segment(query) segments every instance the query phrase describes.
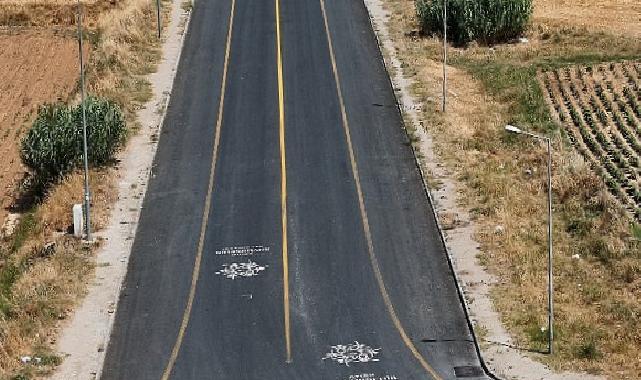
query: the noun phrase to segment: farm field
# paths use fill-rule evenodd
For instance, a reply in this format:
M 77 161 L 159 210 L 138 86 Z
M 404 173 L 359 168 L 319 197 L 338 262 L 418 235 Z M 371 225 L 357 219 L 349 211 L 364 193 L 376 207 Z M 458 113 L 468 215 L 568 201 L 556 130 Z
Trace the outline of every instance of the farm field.
M 78 77 L 77 60 L 78 55 L 76 40 L 33 32 L 17 34 L 0 34 L 0 156 L 3 162 L 0 178 L 0 193 L 1 199 L 0 220 L 4 221 L 7 214 L 7 209 L 13 202 L 17 187 L 25 172 L 19 157 L 19 145 L 22 137 L 28 128 L 38 106 L 46 102 L 65 101 L 75 89 Z
M 544 91 L 552 112 L 564 127 L 570 141 L 592 167 L 604 180 L 609 190 L 637 220 L 641 218 L 641 62 L 625 62 L 586 66 L 569 67 L 540 74 Z

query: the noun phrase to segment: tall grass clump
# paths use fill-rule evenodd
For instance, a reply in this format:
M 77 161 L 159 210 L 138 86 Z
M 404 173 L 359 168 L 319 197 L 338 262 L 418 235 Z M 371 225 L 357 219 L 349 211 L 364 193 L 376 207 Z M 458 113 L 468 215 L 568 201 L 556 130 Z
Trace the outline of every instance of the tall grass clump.
M 21 143 L 21 159 L 33 174 L 34 183 L 38 189 L 42 190 L 46 186 L 54 182 L 80 165 L 83 157 L 83 117 L 81 104 L 74 107 L 69 107 L 62 104 L 42 105 L 31 128 Z M 119 106 L 108 100 L 94 97 L 90 97 L 85 100 L 87 123 L 88 156 L 91 166 L 102 166 L 112 160 L 125 135 L 125 123 Z
M 448 1 L 447 6 L 447 20 L 448 38 L 457 45 L 461 45 L 474 41 L 485 44 L 504 42 L 522 35 L 528 24 L 533 11 L 532 0 L 416 0 L 416 11 L 423 30 L 426 34 L 442 36 L 443 32 L 443 11 L 444 1 Z

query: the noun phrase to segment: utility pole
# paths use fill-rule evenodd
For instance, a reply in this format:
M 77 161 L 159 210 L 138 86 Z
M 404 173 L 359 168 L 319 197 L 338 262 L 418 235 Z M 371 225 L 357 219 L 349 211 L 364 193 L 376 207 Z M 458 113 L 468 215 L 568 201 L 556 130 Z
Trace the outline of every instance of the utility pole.
M 447 85 L 447 71 L 446 67 L 447 63 L 447 0 L 443 0 L 443 32 L 444 30 L 443 39 L 443 83 L 442 106 L 442 110 L 445 114 L 446 110 Z
M 548 350 L 549 354 L 553 354 L 553 340 L 554 336 L 553 331 L 554 320 L 553 303 L 553 262 L 552 225 L 552 156 L 551 139 L 547 137 L 548 163 L 548 240 L 548 318 L 548 343 L 549 345 Z
M 161 37 L 161 0 L 156 0 L 157 12 L 157 34 L 159 40 Z
M 86 106 L 85 101 L 85 75 L 84 70 L 83 47 L 82 20 L 82 5 L 79 0 L 78 1 L 77 17 L 78 31 L 79 57 L 81 84 L 81 102 L 83 122 L 83 150 L 84 172 L 84 203 L 86 240 L 91 243 L 92 239 L 91 234 L 90 213 L 90 201 L 89 178 L 88 153 L 87 134 Z

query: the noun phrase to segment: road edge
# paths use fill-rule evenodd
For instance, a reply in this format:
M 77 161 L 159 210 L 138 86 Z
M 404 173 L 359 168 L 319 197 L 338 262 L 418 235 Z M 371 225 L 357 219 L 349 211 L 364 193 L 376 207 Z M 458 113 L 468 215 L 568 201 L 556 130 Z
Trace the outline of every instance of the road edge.
M 141 127 L 128 143 L 125 150 L 119 154 L 118 189 L 118 198 L 112 209 L 107 227 L 95 235 L 105 244 L 96 253 L 96 270 L 84 298 L 75 310 L 69 323 L 60 330 L 60 335 L 55 351 L 64 356 L 63 361 L 49 378 L 53 380 L 88 379 L 100 379 L 108 345 L 115 319 L 116 308 L 128 267 L 128 263 L 148 183 L 152 173 L 152 167 L 162 126 L 164 122 L 184 44 L 185 37 L 188 33 L 192 11 L 184 7 L 185 2 L 193 5 L 193 0 L 171 0 L 170 18 L 162 43 L 162 57 L 155 72 L 147 76 L 152 85 L 153 96 L 137 112 L 137 120 L 141 122 Z

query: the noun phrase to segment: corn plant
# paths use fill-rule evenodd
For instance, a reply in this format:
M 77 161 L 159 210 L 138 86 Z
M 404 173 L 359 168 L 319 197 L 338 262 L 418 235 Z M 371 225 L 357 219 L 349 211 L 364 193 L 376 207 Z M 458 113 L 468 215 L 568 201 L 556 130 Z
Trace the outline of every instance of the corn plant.
M 80 165 L 83 155 L 82 131 L 83 127 L 82 106 L 68 107 L 61 104 L 40 106 L 38 114 L 31 128 L 21 143 L 21 158 L 24 164 L 31 170 L 36 188 L 42 191 L 49 184 L 54 182 Z M 92 97 L 85 100 L 87 121 L 88 159 L 91 166 L 102 166 L 112 160 L 125 135 L 125 124 L 119 107 L 110 101 Z
M 532 15 L 532 0 L 448 0 L 447 27 L 448 35 L 455 44 L 465 44 L 474 40 L 487 44 L 499 42 L 504 42 L 517 37 L 523 33 Z M 442 35 L 443 29 L 443 0 L 416 0 L 416 10 L 424 32 L 431 35 Z

